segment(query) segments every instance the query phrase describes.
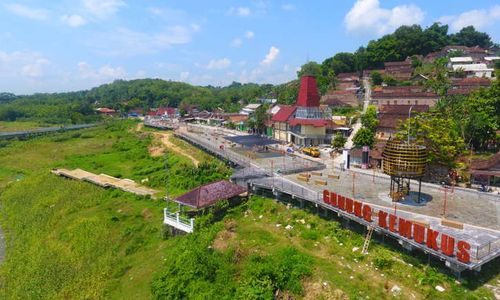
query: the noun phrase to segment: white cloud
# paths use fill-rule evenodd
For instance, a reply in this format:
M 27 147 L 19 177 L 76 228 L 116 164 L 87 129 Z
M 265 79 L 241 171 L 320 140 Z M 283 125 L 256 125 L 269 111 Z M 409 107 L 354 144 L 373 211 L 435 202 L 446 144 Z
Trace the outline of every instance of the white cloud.
M 125 2 L 121 0 L 83 0 L 83 5 L 87 12 L 99 18 L 105 18 L 115 14 L 121 6 L 125 6 Z
M 253 31 L 246 31 L 245 33 L 245 37 L 248 39 L 253 39 L 255 35 Z
M 439 22 L 449 24 L 452 31 L 458 31 L 465 27 L 472 25 L 477 29 L 483 29 L 489 26 L 495 25 L 496 23 L 500 21 L 500 5 L 496 5 L 486 10 L 487 9 L 477 10 L 473 10 L 464 12 L 459 15 L 446 16 L 440 17 Z
M 251 15 L 251 11 L 250 8 L 246 7 L 231 7 L 228 12 L 229 15 L 239 16 L 242 17 L 246 17 Z
M 49 13 L 47 10 L 43 9 L 39 9 L 33 8 L 20 4 L 15 3 L 11 3 L 9 4 L 5 4 L 4 7 L 6 10 L 16 15 L 27 18 L 40 21 L 47 20 L 49 17 Z
M 146 71 L 142 70 L 138 70 L 140 71 L 137 71 L 135 77 L 138 78 L 146 78 L 147 75 Z
M 409 25 L 418 24 L 422 22 L 424 18 L 424 12 L 417 6 L 411 4 L 397 6 L 391 9 L 381 8 L 379 0 L 357 0 L 353 7 L 351 9 L 346 15 L 344 19 L 347 29 L 350 32 L 361 34 L 374 34 L 381 35 L 392 31 L 402 25 Z
M 231 62 L 228 58 L 224 58 L 220 59 L 214 59 L 210 60 L 210 61 L 206 67 L 206 68 L 210 70 L 217 69 L 224 69 L 230 66 Z
M 186 12 L 182 10 L 174 9 L 163 7 L 152 7 L 148 8 L 148 10 L 153 16 L 174 22 L 180 22 L 186 20 L 187 16 Z
M 84 62 L 79 62 L 77 66 L 78 66 L 78 73 L 82 79 L 117 79 L 126 78 L 127 74 L 126 70 L 122 67 L 112 67 L 109 65 L 105 65 L 98 69 L 99 70 L 94 70 L 88 63 Z
M 163 49 L 166 49 L 176 45 L 186 44 L 190 42 L 195 31 L 191 26 L 176 25 L 165 28 L 162 32 L 150 33 L 140 32 L 124 28 L 120 28 L 116 30 L 102 33 L 95 36 L 92 41 L 87 42 L 89 46 L 94 48 L 100 54 L 111 56 L 133 56 L 143 54 L 155 53 Z
M 49 64 L 48 60 L 44 58 L 39 58 L 33 63 L 31 63 L 23 66 L 21 70 L 21 75 L 27 76 L 30 77 L 39 77 L 43 75 L 44 74 L 43 70 L 43 66 Z
M 65 15 L 67 14 L 60 16 L 60 20 L 67 25 L 73 27 L 78 27 L 86 24 L 87 23 L 86 19 L 79 15 L 75 14 L 71 15 Z
M 281 51 L 277 48 L 273 46 L 272 45 L 268 53 L 265 57 L 263 61 L 261 61 L 261 64 L 264 65 L 269 65 L 274 61 L 275 61 L 278 56 L 280 52 Z
M 17 75 L 18 76 L 31 77 L 41 77 L 44 73 L 44 67 L 50 64 L 49 60 L 40 54 L 35 52 L 28 52 L 16 51 L 11 53 L 0 51 L 0 77 L 13 78 Z
M 284 4 L 280 7 L 284 10 L 287 11 L 292 11 L 296 9 L 296 6 L 294 4 L 286 3 L 288 4 Z
M 184 71 L 182 72 L 181 72 L 179 77 L 180 81 L 185 81 L 189 78 L 190 72 Z
M 240 38 L 236 38 L 231 42 L 231 46 L 236 47 L 240 47 L 243 43 L 243 42 Z

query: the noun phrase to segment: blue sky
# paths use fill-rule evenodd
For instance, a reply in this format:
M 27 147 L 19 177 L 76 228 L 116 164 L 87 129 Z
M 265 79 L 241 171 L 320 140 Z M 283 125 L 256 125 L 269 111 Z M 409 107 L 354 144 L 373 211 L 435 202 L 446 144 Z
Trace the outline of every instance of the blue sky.
M 28 94 L 39 92 L 56 92 L 86 89 L 118 79 L 153 78 L 187 82 L 199 85 L 226 85 L 233 81 L 267 83 L 282 83 L 294 78 L 298 67 L 308 60 L 321 61 L 340 51 L 354 51 L 361 45 L 392 31 L 400 25 L 417 23 L 425 27 L 437 21 L 449 24 L 452 33 L 464 26 L 473 25 L 490 34 L 495 42 L 500 41 L 500 5 L 498 1 L 484 0 L 467 1 L 387 0 L 247 1 L 201 1 L 197 0 L 169 1 L 145 0 L 141 1 L 113 0 L 65 0 L 57 1 L 1 0 L 0 5 L 0 91 Z

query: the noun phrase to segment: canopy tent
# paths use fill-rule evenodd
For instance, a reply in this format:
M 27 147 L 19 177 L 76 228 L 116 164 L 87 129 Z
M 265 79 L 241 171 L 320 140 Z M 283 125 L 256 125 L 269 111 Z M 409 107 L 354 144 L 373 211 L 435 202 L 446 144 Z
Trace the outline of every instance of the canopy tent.
M 263 146 L 265 146 L 279 143 L 278 141 L 257 135 L 247 135 L 243 136 L 229 136 L 224 138 L 234 143 L 239 144 L 246 147 Z

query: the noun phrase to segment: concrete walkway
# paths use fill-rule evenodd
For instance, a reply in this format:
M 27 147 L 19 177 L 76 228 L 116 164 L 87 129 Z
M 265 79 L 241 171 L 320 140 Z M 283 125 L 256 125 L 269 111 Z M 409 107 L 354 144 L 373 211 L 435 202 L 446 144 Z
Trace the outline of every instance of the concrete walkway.
M 362 114 L 366 113 L 369 103 L 370 105 L 371 97 L 371 87 L 368 79 L 364 77 L 363 82 L 363 83 L 365 90 L 363 105 L 363 109 Z M 345 145 L 345 148 L 350 149 L 353 147 L 353 138 L 358 131 L 362 126 L 361 122 L 361 118 L 358 118 L 357 122 L 353 125 L 353 130 L 350 136 L 349 136 Z

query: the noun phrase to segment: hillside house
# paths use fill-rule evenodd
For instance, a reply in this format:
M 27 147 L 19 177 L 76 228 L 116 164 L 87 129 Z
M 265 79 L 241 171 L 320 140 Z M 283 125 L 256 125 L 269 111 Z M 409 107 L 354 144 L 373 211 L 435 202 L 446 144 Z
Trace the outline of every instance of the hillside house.
M 481 159 L 473 160 L 470 165 L 471 183 L 474 184 L 481 184 L 489 186 L 500 186 L 500 152 L 498 152 L 488 159 Z
M 425 105 L 433 107 L 439 99 L 439 97 L 436 93 L 427 90 L 421 86 L 399 86 L 397 87 L 384 87 L 380 89 L 374 89 L 372 95 L 372 99 L 373 103 L 378 105 L 379 109 L 385 105 Z
M 474 64 L 454 64 L 452 67 L 452 71 L 456 72 L 458 71 L 462 71 L 465 73 L 466 77 L 479 77 L 492 78 L 494 75 L 494 69 L 492 68 L 488 68 L 487 64 L 481 63 L 476 63 Z
M 260 103 L 251 103 L 242 108 L 240 112 L 238 113 L 248 115 L 253 115 L 254 113 L 261 105 Z
M 452 80 L 452 84 L 451 88 L 447 92 L 448 95 L 467 95 L 476 90 L 484 87 L 485 88 L 491 86 L 491 81 L 486 78 L 478 78 L 474 77 L 472 78 L 468 78 L 458 79 Z
M 396 79 L 397 80 L 405 81 L 410 80 L 411 76 L 412 78 L 413 69 L 411 60 L 408 59 L 404 61 L 394 62 L 385 62 L 384 65 L 385 71 L 385 75 L 390 76 Z
M 339 90 L 358 90 L 360 86 L 359 80 L 359 74 L 357 73 L 340 73 L 335 77 L 337 77 L 337 81 L 336 88 Z
M 379 109 L 378 116 L 379 124 L 376 131 L 376 138 L 382 140 L 386 140 L 393 136 L 397 133 L 397 129 L 400 124 L 407 119 L 409 114 L 410 108 L 412 108 L 411 112 L 413 117 L 415 113 L 426 112 L 430 109 L 428 105 L 382 105 Z
M 356 90 L 334 90 L 329 92 L 321 97 L 321 103 L 326 104 L 329 108 L 339 107 L 343 107 L 347 106 L 356 107 L 360 105 L 361 101 L 360 96 Z
M 103 108 L 98 108 L 97 107 L 96 112 L 102 115 L 110 116 L 114 116 L 118 114 L 119 113 L 115 110 L 110 108 L 102 107 Z

